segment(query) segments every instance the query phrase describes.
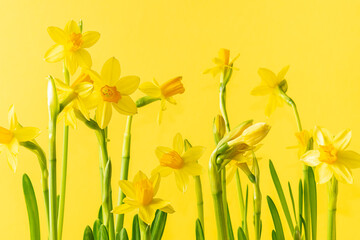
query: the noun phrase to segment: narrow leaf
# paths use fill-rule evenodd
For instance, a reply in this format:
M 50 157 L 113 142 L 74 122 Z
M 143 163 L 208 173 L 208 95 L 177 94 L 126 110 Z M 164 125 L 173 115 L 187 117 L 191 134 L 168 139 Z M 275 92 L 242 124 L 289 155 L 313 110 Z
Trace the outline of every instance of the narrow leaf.
M 109 240 L 109 237 L 108 232 L 105 226 L 103 225 L 101 225 L 100 230 L 100 235 L 99 240 Z
M 24 195 L 28 214 L 29 225 L 30 227 L 30 239 L 33 240 L 40 240 L 40 229 L 39 216 L 37 203 L 35 193 L 30 178 L 25 173 L 23 176 L 22 182 Z
M 140 232 L 139 223 L 139 219 L 137 214 L 136 214 L 133 219 L 132 230 L 132 240 L 141 240 Z
M 292 204 L 293 211 L 295 219 L 295 222 L 297 222 L 297 218 L 296 211 L 295 203 L 293 195 L 291 185 L 289 181 L 288 183 L 288 187 L 289 191 Z
M 93 232 L 92 231 L 90 227 L 88 226 L 86 226 L 83 237 L 83 240 L 94 240 Z
M 277 240 L 278 239 L 275 231 L 273 229 L 272 231 L 272 240 Z
M 276 189 L 280 200 L 281 205 L 291 232 L 293 235 L 294 231 L 294 226 L 291 217 L 290 213 L 286 200 L 281 184 L 275 169 L 273 164 L 271 160 L 270 159 L 269 164 L 270 172 Z M 279 235 L 278 231 L 277 234 L 278 235 Z
M 205 240 L 203 229 L 201 223 L 202 222 L 198 219 L 197 218 L 195 226 L 196 234 L 196 240 Z
M 240 227 L 239 227 L 237 232 L 238 236 L 238 240 L 247 240 L 246 236 L 243 229 Z
M 98 218 L 100 221 L 100 223 L 103 223 L 103 217 L 102 210 L 102 206 L 101 204 L 98 212 Z
M 99 219 L 98 219 L 94 222 L 93 227 L 93 232 L 94 240 L 99 240 L 100 238 L 100 231 L 101 223 Z
M 151 239 L 154 240 L 159 240 L 161 239 L 165 228 L 167 217 L 167 213 L 157 210 L 156 213 L 155 217 L 151 225 Z
M 275 205 L 271 198 L 268 196 L 267 195 L 267 200 L 268 204 L 272 217 L 276 233 L 277 239 L 280 240 L 285 240 L 284 234 L 283 231 L 282 225 L 279 214 Z
M 116 240 L 125 240 L 129 240 L 127 232 L 125 228 L 122 228 L 120 232 L 117 236 L 119 236 L 119 238 L 117 239 L 116 237 Z
M 231 220 L 230 214 L 227 203 L 226 206 L 227 210 L 226 208 L 227 215 L 226 213 L 227 218 L 227 222 L 226 220 L 227 225 L 227 229 L 229 240 L 234 240 L 234 236 L 233 231 Z
M 311 226 L 312 240 L 316 240 L 317 230 L 317 194 L 316 183 L 313 170 L 310 166 L 308 173 L 309 187 L 309 196 L 310 204 L 311 222 Z

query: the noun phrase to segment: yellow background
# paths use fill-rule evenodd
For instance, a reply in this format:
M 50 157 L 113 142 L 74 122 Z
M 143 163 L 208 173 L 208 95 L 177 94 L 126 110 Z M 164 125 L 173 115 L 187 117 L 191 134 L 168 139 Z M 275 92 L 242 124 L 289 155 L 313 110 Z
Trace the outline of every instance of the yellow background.
M 102 65 L 109 57 L 116 56 L 121 63 L 123 75 L 136 74 L 144 81 L 151 81 L 153 77 L 162 82 L 178 75 L 183 76 L 186 93 L 177 97 L 179 105 L 167 107 L 161 127 L 157 125 L 156 118 L 159 108 L 159 102 L 140 110 L 134 118 L 130 171 L 130 179 L 140 169 L 148 174 L 158 164 L 153 151 L 157 145 L 170 146 L 174 135 L 179 131 L 194 144 L 206 146 L 208 150 L 199 162 L 206 168 L 210 153 L 214 147 L 212 132 L 212 118 L 219 113 L 218 100 L 218 80 L 202 73 L 204 69 L 213 66 L 211 60 L 221 47 L 230 48 L 233 56 L 238 53 L 242 54 L 236 64 L 240 70 L 235 73 L 229 85 L 228 96 L 228 111 L 232 126 L 250 118 L 260 121 L 267 120 L 273 127 L 260 152 L 261 184 L 263 196 L 263 239 L 269 239 L 273 227 L 265 197 L 271 195 L 279 207 L 279 202 L 269 175 L 268 158 L 273 159 L 284 186 L 288 179 L 295 187 L 301 175 L 301 165 L 297 159 L 297 152 L 286 148 L 297 143 L 294 134 L 297 128 L 290 107 L 279 108 L 268 120 L 264 117 L 265 98 L 251 96 L 249 91 L 261 81 L 256 71 L 261 67 L 267 67 L 277 72 L 288 63 L 291 67 L 287 75 L 289 87 L 288 93 L 297 103 L 304 128 L 309 130 L 316 124 L 326 127 L 335 133 L 345 128 L 353 129 L 353 139 L 350 149 L 360 151 L 360 70 L 360 1 L 279 1 L 275 0 L 229 1 L 190 0 L 176 1 L 155 0 L 151 1 L 3 1 L 0 5 L 0 125 L 7 127 L 7 110 L 11 104 L 15 104 L 19 120 L 24 126 L 36 126 L 43 130 L 38 142 L 47 150 L 47 133 L 46 76 L 50 74 L 62 78 L 61 64 L 50 64 L 43 61 L 44 53 L 53 43 L 46 31 L 47 26 L 57 26 L 63 28 L 68 20 L 84 19 L 84 30 L 95 30 L 101 33 L 100 41 L 90 49 L 95 70 L 100 71 Z M 64 239 L 81 239 L 85 226 L 94 222 L 100 202 L 100 193 L 98 163 L 98 152 L 94 133 L 79 123 L 79 129 L 70 132 L 70 149 L 64 230 Z M 35 187 L 39 206 L 43 240 L 46 236 L 46 229 L 39 168 L 36 158 L 25 149 L 21 149 L 17 173 L 12 173 L 4 158 L 0 162 L 0 210 L 1 216 L 0 225 L 1 239 L 29 239 L 28 221 L 21 185 L 22 173 L 28 173 Z M 184 195 L 176 189 L 173 177 L 169 177 L 162 182 L 159 196 L 171 200 L 177 212 L 169 217 L 163 239 L 194 239 L 194 224 L 196 217 L 196 208 L 193 181 Z M 338 239 L 360 239 L 358 227 L 360 220 L 360 171 L 354 171 L 354 185 L 340 184 L 338 204 Z M 122 140 L 125 117 L 114 112 L 109 128 L 111 141 L 109 149 L 113 163 L 113 195 L 117 197 Z M 203 179 L 207 239 L 215 239 L 216 230 L 207 174 L 206 170 Z M 326 239 L 326 185 L 319 186 L 318 239 Z M 231 182 L 227 188 L 234 228 L 239 225 L 239 212 L 235 183 Z M 251 233 L 252 214 L 250 209 L 248 219 Z M 283 218 L 284 232 L 289 233 L 286 223 Z M 59 147 L 63 128 L 59 127 Z M 141 97 L 141 93 L 137 91 L 133 98 Z M 126 216 L 127 227 L 131 218 Z M 249 183 L 243 175 L 243 183 Z

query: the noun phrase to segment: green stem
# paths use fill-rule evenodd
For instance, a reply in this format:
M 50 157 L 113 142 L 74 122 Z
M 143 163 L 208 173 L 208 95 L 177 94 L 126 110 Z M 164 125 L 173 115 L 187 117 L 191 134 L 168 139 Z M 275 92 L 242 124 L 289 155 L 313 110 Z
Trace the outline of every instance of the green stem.
M 209 166 L 209 170 L 210 186 L 214 204 L 216 221 L 217 226 L 218 240 L 227 240 L 228 238 L 227 234 L 226 217 L 224 209 L 221 178 L 218 168 L 216 164 L 216 150 L 212 155 L 210 159 Z
M 235 174 L 237 190 L 238 194 L 240 210 L 241 215 L 241 219 L 242 227 L 247 238 L 248 240 L 248 233 L 247 220 L 245 208 L 243 194 L 242 189 L 239 172 L 237 168 Z
M 198 217 L 201 223 L 204 232 L 204 226 L 205 228 L 204 221 L 204 215 L 203 202 L 202 185 L 200 176 L 194 176 L 195 184 L 195 188 L 197 203 Z
M 225 122 L 226 130 L 228 133 L 230 130 L 230 125 L 226 108 L 226 84 L 225 86 L 222 82 L 220 85 L 220 92 L 219 96 L 220 100 L 220 109 L 221 113 L 223 116 Z M 223 74 L 222 75 L 223 77 Z
M 54 118 L 50 118 L 49 125 L 49 197 L 50 199 L 49 206 L 50 212 L 49 210 L 50 226 L 50 240 L 57 240 L 57 202 L 56 179 L 56 130 L 57 114 Z
M 107 187 L 105 181 L 105 168 L 107 164 L 110 160 L 108 156 L 107 145 L 107 141 L 106 134 L 105 130 L 99 129 L 97 130 L 96 131 L 96 135 L 98 140 L 100 151 L 100 171 L 101 183 L 102 201 L 102 205 L 103 221 L 109 232 L 109 236 L 110 240 L 114 240 L 115 239 L 115 235 L 113 218 L 113 214 L 110 212 L 112 208 L 111 189 L 110 180 Z
M 253 152 L 254 166 L 254 176 L 255 174 L 256 181 L 254 184 L 254 217 L 255 235 L 255 239 L 258 240 L 261 238 L 261 199 L 262 197 L 260 189 L 260 173 L 258 163 L 254 153 Z
M 127 180 L 128 178 L 129 165 L 130 157 L 131 137 L 131 134 L 132 116 L 128 116 L 127 118 L 126 127 L 124 134 L 123 144 L 122 155 L 121 171 L 120 176 L 120 180 Z M 116 221 L 116 233 L 119 233 L 123 227 L 124 219 L 124 214 L 121 214 L 117 216 Z M 118 204 L 119 205 L 123 204 L 123 200 L 125 196 L 122 190 L 119 187 Z
M 63 152 L 61 180 L 61 186 L 59 205 L 59 213 L 57 225 L 58 229 L 58 239 L 61 240 L 62 238 L 63 222 L 64 218 L 65 200 L 66 186 L 67 170 L 68 150 L 68 141 L 69 127 L 65 125 L 64 126 L 63 147 Z M 63 73 L 64 72 L 65 83 L 68 85 L 70 84 L 70 75 L 64 63 Z
M 334 176 L 328 183 L 328 195 L 329 199 L 328 206 L 328 218 L 327 235 L 327 239 L 330 240 L 336 240 L 336 208 L 338 192 L 338 182 Z
M 151 235 L 150 226 L 146 223 L 144 222 L 139 218 L 140 237 L 141 240 L 151 240 Z

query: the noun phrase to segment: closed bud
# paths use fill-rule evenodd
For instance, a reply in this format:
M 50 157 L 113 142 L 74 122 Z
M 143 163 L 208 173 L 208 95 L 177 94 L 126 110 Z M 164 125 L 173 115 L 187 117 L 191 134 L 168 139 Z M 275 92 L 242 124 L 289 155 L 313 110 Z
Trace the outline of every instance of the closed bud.
M 54 79 L 52 76 L 49 76 L 47 93 L 48 101 L 49 118 L 54 121 L 56 121 L 57 115 L 59 112 L 60 105 L 59 107 L 57 92 Z
M 241 143 L 245 143 L 250 146 L 253 146 L 257 144 L 263 139 L 265 138 L 268 133 L 271 127 L 267 124 L 262 122 L 250 126 L 244 130 L 240 136 L 228 142 L 229 146 L 233 146 L 238 144 Z
M 222 116 L 221 115 L 217 115 L 214 119 L 213 126 L 213 133 L 216 145 L 217 144 L 218 144 L 223 137 L 224 137 L 225 133 L 225 122 Z

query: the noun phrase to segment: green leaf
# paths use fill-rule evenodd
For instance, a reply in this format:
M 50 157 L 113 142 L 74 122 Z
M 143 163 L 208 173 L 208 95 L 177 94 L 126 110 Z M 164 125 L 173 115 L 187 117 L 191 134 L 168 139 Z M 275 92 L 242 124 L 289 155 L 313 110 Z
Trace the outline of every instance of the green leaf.
M 246 236 L 243 229 L 240 227 L 239 227 L 237 232 L 238 238 L 238 240 L 247 240 Z
M 108 232 L 105 226 L 103 225 L 100 226 L 99 240 L 109 240 L 109 237 Z
M 98 212 L 98 218 L 100 221 L 100 223 L 103 223 L 103 217 L 102 210 L 102 206 L 101 204 Z
M 128 236 L 127 232 L 125 228 L 122 228 L 120 232 L 120 233 L 117 234 L 116 239 L 117 240 L 127 240 L 129 239 Z
M 227 218 L 227 222 L 226 220 L 227 225 L 227 229 L 229 240 L 234 240 L 234 236 L 233 231 L 231 220 L 230 214 L 227 203 L 226 206 L 227 210 L 226 208 L 227 215 L 226 213 Z
M 288 187 L 289 191 L 292 204 L 294 216 L 295 218 L 295 222 L 297 222 L 296 211 L 295 203 L 293 195 L 291 185 L 289 181 L 288 183 Z
M 273 164 L 271 160 L 270 159 L 269 164 L 270 172 L 276 189 L 279 197 L 282 208 L 284 213 L 291 232 L 293 235 L 294 231 L 294 226 L 291 217 L 290 213 L 286 200 L 281 184 L 275 169 Z M 278 231 L 277 233 L 276 231 L 277 235 L 279 235 Z
M 155 217 L 151 225 L 151 239 L 154 240 L 159 240 L 161 239 L 165 228 L 167 217 L 167 213 L 157 210 L 156 213 Z
M 309 193 L 311 220 L 311 226 L 312 240 L 316 240 L 317 230 L 317 194 L 316 183 L 313 170 L 310 166 L 309 169 L 308 173 L 309 187 Z
M 198 219 L 197 218 L 195 226 L 196 232 L 196 240 L 203 240 L 205 239 L 203 229 L 201 223 L 202 222 Z
M 136 214 L 133 219 L 132 230 L 132 240 L 141 240 L 140 234 L 139 221 L 138 214 Z
M 93 232 L 92 231 L 90 227 L 91 226 L 86 226 L 83 237 L 83 240 L 94 240 Z
M 267 195 L 267 200 L 268 204 L 272 217 L 276 233 L 277 239 L 280 240 L 285 240 L 284 234 L 283 231 L 282 225 L 279 214 L 275 205 L 271 198 L 268 196 Z
M 277 236 L 275 231 L 273 229 L 272 231 L 272 240 L 277 240 Z
M 100 228 L 102 224 L 98 218 L 94 223 L 93 226 L 93 235 L 95 240 L 99 240 L 100 238 Z
M 22 180 L 23 189 L 28 215 L 29 224 L 30 230 L 30 239 L 33 240 L 40 240 L 40 229 L 39 216 L 37 203 L 35 193 L 30 178 L 25 173 Z

